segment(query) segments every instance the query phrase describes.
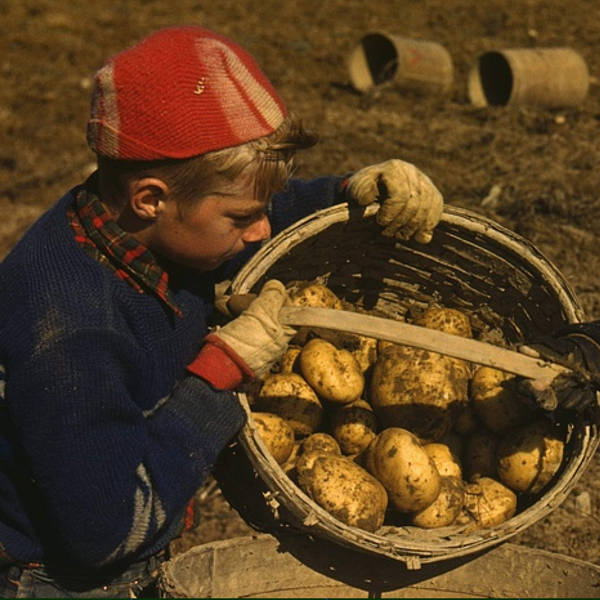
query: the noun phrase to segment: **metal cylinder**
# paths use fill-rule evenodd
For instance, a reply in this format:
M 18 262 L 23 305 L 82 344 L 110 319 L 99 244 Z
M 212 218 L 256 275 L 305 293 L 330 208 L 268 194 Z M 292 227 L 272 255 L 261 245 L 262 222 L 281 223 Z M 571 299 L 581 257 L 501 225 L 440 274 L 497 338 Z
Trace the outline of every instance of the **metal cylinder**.
M 587 95 L 589 84 L 589 74 L 587 66 L 581 55 L 569 48 L 549 48 L 489 50 L 479 57 L 476 65 L 471 69 L 468 79 L 468 93 L 471 103 L 476 106 L 501 105 L 526 105 L 553 108 L 579 105 Z
M 350 54 L 347 63 L 352 86 L 359 91 L 366 92 L 387 82 L 392 83 L 398 86 L 423 92 L 447 92 L 451 89 L 453 81 L 453 63 L 448 51 L 439 43 L 406 38 L 381 32 L 373 32 L 364 36 Z

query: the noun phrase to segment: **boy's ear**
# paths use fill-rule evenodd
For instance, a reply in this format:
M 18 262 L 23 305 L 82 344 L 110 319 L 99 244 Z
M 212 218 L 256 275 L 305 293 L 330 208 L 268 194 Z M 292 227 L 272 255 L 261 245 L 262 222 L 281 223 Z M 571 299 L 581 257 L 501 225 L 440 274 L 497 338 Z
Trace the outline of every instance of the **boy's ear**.
M 163 180 L 153 177 L 146 177 L 131 181 L 129 185 L 129 203 L 132 211 L 140 218 L 146 220 L 155 220 L 162 208 L 162 204 L 167 199 L 169 192 L 169 187 Z

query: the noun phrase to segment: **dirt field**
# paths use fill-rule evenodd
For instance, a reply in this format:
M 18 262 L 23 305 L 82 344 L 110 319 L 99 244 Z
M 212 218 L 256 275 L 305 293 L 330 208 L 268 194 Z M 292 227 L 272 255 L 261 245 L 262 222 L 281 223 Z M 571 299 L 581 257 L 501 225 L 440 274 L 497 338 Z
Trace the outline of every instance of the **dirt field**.
M 253 53 L 291 108 L 322 136 L 320 144 L 300 157 L 298 175 L 308 177 L 346 171 L 397 156 L 417 165 L 435 180 L 447 202 L 481 212 L 530 239 L 560 268 L 579 296 L 589 318 L 600 318 L 600 261 L 595 232 L 600 211 L 600 145 L 598 131 L 600 116 L 600 5 L 593 0 L 486 0 L 383 0 L 367 3 L 357 0 L 299 0 L 295 2 L 226 0 L 218 2 L 140 0 L 114 1 L 0 0 L 2 43 L 0 57 L 0 203 L 0 257 L 5 255 L 32 220 L 93 169 L 93 156 L 84 143 L 91 77 L 106 57 L 162 26 L 184 23 L 199 24 L 231 36 Z M 589 94 L 577 108 L 551 110 L 520 107 L 472 107 L 466 93 L 466 75 L 479 54 L 492 48 L 571 46 L 587 61 L 591 76 Z M 451 53 L 455 68 L 453 89 L 449 95 L 422 95 L 388 86 L 368 97 L 353 92 L 344 61 L 363 34 L 380 29 L 403 36 L 438 41 Z M 598 457 L 562 506 L 513 541 L 600 563 L 600 463 Z M 206 488 L 203 524 L 177 548 L 248 532 L 248 528 L 215 490 Z M 591 501 L 591 516 L 584 513 L 586 493 Z M 495 202 L 483 202 L 493 188 L 497 194 Z

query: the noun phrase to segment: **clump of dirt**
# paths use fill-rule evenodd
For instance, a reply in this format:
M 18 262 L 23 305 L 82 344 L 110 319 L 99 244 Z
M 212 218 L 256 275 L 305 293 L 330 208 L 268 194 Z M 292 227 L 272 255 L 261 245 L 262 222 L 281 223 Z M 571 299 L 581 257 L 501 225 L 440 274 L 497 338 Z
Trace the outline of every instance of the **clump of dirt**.
M 155 0 L 137 0 L 115 3 L 45 0 L 5 3 L 0 19 L 4 42 L 0 65 L 0 135 L 5 142 L 0 149 L 0 256 L 4 256 L 36 217 L 94 169 L 93 157 L 84 140 L 92 74 L 106 58 L 160 27 L 184 23 L 198 24 L 231 36 L 255 56 L 291 108 L 322 136 L 320 144 L 299 157 L 297 175 L 303 177 L 345 173 L 395 156 L 414 163 L 432 178 L 448 202 L 479 212 L 528 238 L 560 269 L 575 290 L 589 318 L 600 318 L 600 262 L 595 231 L 600 213 L 600 145 L 598 141 L 600 45 L 600 7 L 584 0 L 524 0 L 506 1 L 441 0 L 364 3 L 353 0 L 277 2 L 273 0 L 224 0 L 214 5 L 182 0 L 174 4 Z M 589 92 L 580 106 L 560 109 L 518 106 L 473 107 L 467 97 L 466 77 L 479 55 L 492 48 L 568 46 L 582 54 L 591 74 Z M 346 65 L 347 56 L 366 32 L 381 30 L 416 39 L 439 41 L 450 53 L 454 64 L 454 85 L 448 94 L 423 94 L 389 85 L 365 96 L 351 88 Z M 517 542 L 600 563 L 600 464 L 596 458 L 566 501 L 551 514 L 515 538 Z M 194 544 L 246 533 L 250 530 L 214 488 L 198 493 L 204 518 L 199 528 L 178 542 L 179 550 Z

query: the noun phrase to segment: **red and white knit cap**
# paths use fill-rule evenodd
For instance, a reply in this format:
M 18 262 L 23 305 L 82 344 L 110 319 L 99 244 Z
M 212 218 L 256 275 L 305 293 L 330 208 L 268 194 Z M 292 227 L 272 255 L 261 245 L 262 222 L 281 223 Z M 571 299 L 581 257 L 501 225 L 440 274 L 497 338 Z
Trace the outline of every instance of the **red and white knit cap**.
M 273 132 L 282 122 L 287 113 L 284 103 L 255 61 L 246 51 L 227 38 L 197 26 L 168 27 L 151 35 L 136 45 L 114 56 L 96 74 L 87 136 L 89 147 L 98 154 L 118 159 L 151 160 L 170 158 L 184 158 L 242 144 Z

